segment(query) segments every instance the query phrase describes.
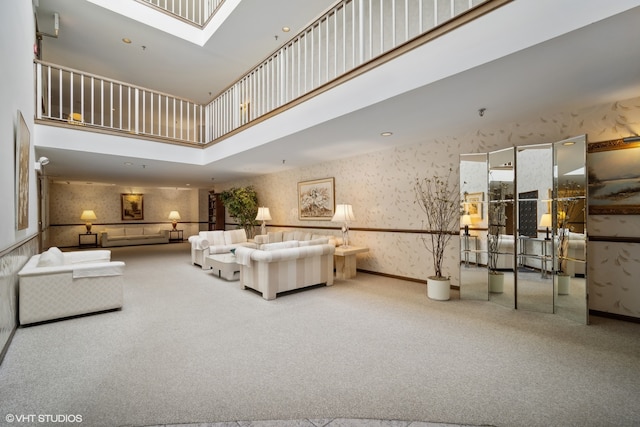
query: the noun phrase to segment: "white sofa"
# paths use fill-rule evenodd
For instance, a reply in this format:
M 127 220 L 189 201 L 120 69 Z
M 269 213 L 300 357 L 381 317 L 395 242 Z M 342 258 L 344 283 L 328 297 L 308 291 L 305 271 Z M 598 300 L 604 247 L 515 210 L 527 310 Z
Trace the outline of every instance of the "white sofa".
M 243 246 L 254 248 L 258 247 L 255 243 L 248 241 L 245 229 L 237 229 L 235 230 L 230 230 L 200 231 L 198 235 L 189 236 L 188 240 L 191 245 L 191 261 L 193 265 L 198 265 L 205 269 L 205 260 L 207 256 L 214 254 L 228 253 L 231 249 Z
M 306 231 L 292 230 L 290 231 L 273 231 L 263 235 L 256 235 L 254 238 L 255 243 L 260 247 L 261 245 L 289 241 L 308 241 L 323 238 L 328 239 L 328 243 L 334 246 L 340 246 L 342 243 L 342 238 L 331 235 L 324 235 L 316 234 Z
M 85 314 L 121 308 L 123 304 L 124 261 L 111 261 L 111 251 L 105 250 L 62 252 L 55 246 L 45 252 L 31 257 L 18 274 L 19 280 L 19 321 L 21 325 Z
M 267 300 L 275 299 L 278 293 L 320 284 L 333 285 L 334 281 L 333 274 L 334 267 L 333 260 L 335 246 L 328 243 L 328 239 L 318 239 L 307 241 L 290 241 L 278 243 L 265 244 L 259 249 L 240 247 L 236 249 L 235 253 L 240 265 L 240 284 L 243 289 L 250 288 L 262 293 L 263 298 Z
M 135 245 L 156 244 L 169 243 L 169 229 L 164 229 L 159 225 L 137 225 L 135 226 L 130 226 L 108 227 L 100 231 L 100 242 L 102 247 L 109 247 Z

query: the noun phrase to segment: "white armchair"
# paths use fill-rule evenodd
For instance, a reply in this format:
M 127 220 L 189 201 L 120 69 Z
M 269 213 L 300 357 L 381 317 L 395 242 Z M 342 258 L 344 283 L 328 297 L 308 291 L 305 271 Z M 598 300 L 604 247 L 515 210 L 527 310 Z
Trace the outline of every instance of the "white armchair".
M 245 229 L 237 229 L 235 230 L 200 231 L 198 235 L 189 236 L 188 240 L 191 245 L 191 261 L 193 265 L 198 265 L 205 270 L 205 260 L 208 255 L 226 253 L 233 248 L 244 246 L 252 248 L 256 248 L 256 243 L 248 241 Z

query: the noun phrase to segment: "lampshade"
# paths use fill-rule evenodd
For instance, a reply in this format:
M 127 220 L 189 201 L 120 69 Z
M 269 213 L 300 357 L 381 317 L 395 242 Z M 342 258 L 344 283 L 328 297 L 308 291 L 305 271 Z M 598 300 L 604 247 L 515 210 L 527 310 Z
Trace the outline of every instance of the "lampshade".
M 268 207 L 260 207 L 259 206 L 257 215 L 255 219 L 261 221 L 267 221 L 272 220 Z
M 461 218 L 461 224 L 467 226 L 472 224 L 471 216 L 468 214 L 464 214 Z
M 173 220 L 179 220 L 181 219 L 180 215 L 178 211 L 171 211 L 169 215 L 168 219 Z
M 543 214 L 540 220 L 540 224 L 538 224 L 542 227 L 550 227 L 552 226 L 551 215 L 552 214 L 546 213 L 544 214 Z
M 87 232 L 87 234 L 91 233 L 91 230 L 92 226 L 91 221 L 97 219 L 97 218 L 93 210 L 83 210 L 80 219 L 86 221 L 85 225 Z
M 336 222 L 345 222 L 354 221 L 355 217 L 353 212 L 352 205 L 348 204 L 338 204 L 336 207 L 334 216 L 333 216 L 331 221 Z
M 80 219 L 87 221 L 89 221 L 97 219 L 97 218 L 93 210 L 83 210 Z

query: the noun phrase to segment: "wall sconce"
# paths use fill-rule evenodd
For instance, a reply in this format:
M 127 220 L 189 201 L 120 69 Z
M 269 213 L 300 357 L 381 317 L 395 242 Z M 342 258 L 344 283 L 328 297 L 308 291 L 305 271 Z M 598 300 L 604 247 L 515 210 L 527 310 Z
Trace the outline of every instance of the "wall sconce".
M 355 217 L 353 212 L 352 205 L 348 204 L 338 204 L 336 207 L 335 213 L 331 220 L 333 222 L 343 222 L 342 230 L 343 238 L 343 243 L 342 247 L 349 247 L 348 224 L 349 221 L 354 221 Z
M 50 161 L 47 157 L 41 156 L 35 163 L 35 167 L 34 165 L 35 171 L 39 172 L 42 171 L 42 167 L 50 163 Z
M 468 214 L 464 214 L 463 216 L 462 214 L 461 221 L 462 225 L 464 225 L 464 234 L 465 236 L 469 236 L 469 225 L 473 225 L 472 224 L 471 216 Z
M 93 210 L 84 210 L 81 215 L 80 219 L 86 221 L 86 233 L 89 234 L 91 233 L 92 224 L 91 222 L 92 220 L 96 220 L 97 218 Z
M 171 211 L 169 215 L 168 219 L 172 220 L 172 225 L 174 232 L 176 229 L 177 225 L 177 221 L 181 219 L 180 215 L 178 211 Z
M 265 235 L 266 233 L 266 221 L 271 220 L 272 220 L 268 207 L 260 207 L 259 206 L 257 215 L 255 219 L 259 221 L 262 221 L 261 228 L 261 235 Z
M 551 214 L 547 213 L 546 213 L 544 214 L 543 214 L 540 220 L 540 226 L 542 227 L 546 227 L 546 235 L 545 240 L 550 240 L 549 233 L 549 227 L 552 227 Z

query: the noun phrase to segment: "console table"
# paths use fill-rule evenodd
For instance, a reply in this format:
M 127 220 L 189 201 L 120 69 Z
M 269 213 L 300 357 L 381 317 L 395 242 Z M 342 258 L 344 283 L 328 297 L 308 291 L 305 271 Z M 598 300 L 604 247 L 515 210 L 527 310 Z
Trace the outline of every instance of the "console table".
M 336 273 L 336 278 L 343 280 L 352 278 L 356 276 L 356 254 L 368 252 L 370 250 L 366 247 L 348 246 L 349 247 L 340 246 L 335 248 L 334 258 Z

